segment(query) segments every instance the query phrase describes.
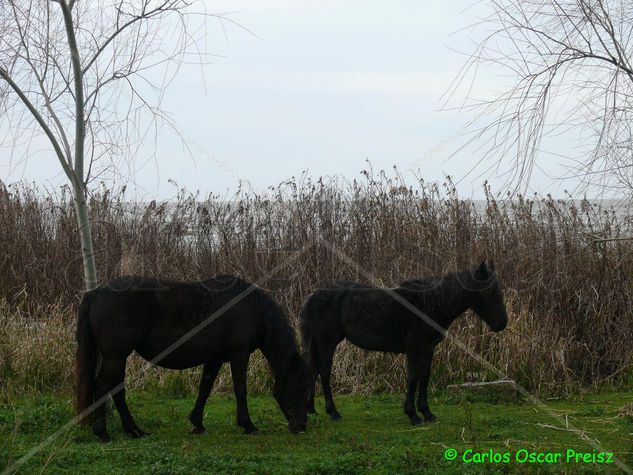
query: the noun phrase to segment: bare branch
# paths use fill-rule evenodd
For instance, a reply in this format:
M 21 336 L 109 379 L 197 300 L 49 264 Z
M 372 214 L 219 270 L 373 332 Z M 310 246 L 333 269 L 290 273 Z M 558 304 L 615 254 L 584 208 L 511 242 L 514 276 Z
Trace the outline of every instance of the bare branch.
M 0 77 L 7 82 L 27 108 L 44 132 L 49 140 L 66 175 L 71 181 L 75 180 L 74 174 L 55 136 L 34 105 L 30 101 L 26 95 L 13 80 L 5 69 L 0 67 Z
M 74 169 L 77 179 L 81 181 L 83 189 L 84 175 L 84 148 L 85 134 L 83 76 L 80 57 L 74 30 L 73 19 L 70 7 L 64 0 L 59 1 L 63 15 L 70 53 L 73 72 L 75 92 L 75 152 Z
M 626 187 L 633 182 L 633 132 L 631 124 L 633 117 L 633 3 L 627 0 L 490 0 L 492 14 L 482 25 L 493 29 L 479 43 L 447 92 L 447 101 L 451 101 L 469 79 L 466 95 L 458 109 L 477 113 L 468 128 L 472 133 L 464 146 L 477 144 L 484 161 L 505 162 L 507 156 L 513 157 L 511 168 L 507 170 L 508 184 L 528 186 L 531 175 L 544 146 L 560 134 L 584 134 L 581 148 L 570 161 L 570 170 L 576 170 L 575 176 L 596 176 L 591 171 L 603 168 L 606 180 L 613 179 Z M 478 100 L 473 93 L 476 76 L 481 77 L 487 69 L 498 74 L 494 78 L 486 76 L 486 83 L 502 81 L 502 91 L 491 99 Z

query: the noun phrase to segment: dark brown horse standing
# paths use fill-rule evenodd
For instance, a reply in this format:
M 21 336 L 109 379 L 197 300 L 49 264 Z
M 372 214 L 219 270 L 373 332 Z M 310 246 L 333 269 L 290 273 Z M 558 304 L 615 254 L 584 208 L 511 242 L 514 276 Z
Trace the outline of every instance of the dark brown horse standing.
M 304 344 L 309 354 L 311 377 L 308 411 L 314 412 L 314 389 L 316 377 L 320 375 L 327 413 L 335 420 L 341 417 L 335 406 L 330 385 L 330 379 L 333 356 L 337 346 L 344 338 L 362 349 L 406 354 L 408 375 L 406 399 L 404 409 L 413 425 L 422 423 L 414 404 L 415 392 L 419 388 L 417 407 L 427 421 L 436 420 L 428 405 L 427 392 L 434 350 L 453 321 L 468 309 L 472 309 L 496 332 L 503 330 L 507 323 L 507 316 L 501 290 L 493 265 L 488 266 L 484 261 L 474 270 L 437 277 L 407 281 L 394 289 L 382 289 L 353 282 L 341 282 L 319 289 L 309 296 L 301 312 L 300 320 Z
M 84 415 L 94 410 L 92 430 L 103 441 L 110 440 L 106 427 L 106 414 L 103 402 L 110 393 L 121 418 L 124 431 L 133 437 L 145 435 L 133 419 L 126 403 L 123 385 L 127 357 L 134 351 L 147 360 L 164 368 L 183 369 L 203 365 L 203 371 L 196 403 L 189 417 L 195 433 L 204 432 L 203 409 L 223 362 L 230 362 L 237 407 L 237 424 L 248 433 L 257 431 L 248 414 L 246 383 L 247 366 L 251 352 L 260 349 L 270 364 L 275 382 L 273 394 L 294 433 L 305 430 L 307 422 L 308 371 L 299 353 L 294 333 L 284 313 L 265 291 L 234 276 L 219 276 L 202 282 L 190 283 L 139 277 L 122 277 L 86 294 L 80 306 L 77 333 L 77 412 Z

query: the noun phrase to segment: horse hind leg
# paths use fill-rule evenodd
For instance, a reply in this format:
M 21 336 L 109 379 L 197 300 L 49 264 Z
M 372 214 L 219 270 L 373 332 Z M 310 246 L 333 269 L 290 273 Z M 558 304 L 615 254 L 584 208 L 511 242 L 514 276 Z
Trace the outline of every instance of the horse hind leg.
M 108 400 L 108 389 L 112 384 L 104 378 L 102 365 L 102 367 L 95 379 L 94 406 L 93 421 L 91 429 L 94 435 L 95 435 L 103 442 L 109 442 L 111 438 L 107 431 L 107 427 L 106 416 L 107 418 L 106 404 Z
M 136 424 L 126 403 L 125 398 L 124 378 L 125 374 L 126 356 L 123 357 L 104 357 L 102 363 L 101 369 L 96 379 L 96 385 L 95 398 L 98 405 L 95 411 L 95 421 L 92 428 L 93 433 L 103 441 L 109 441 L 110 437 L 107 431 L 105 403 L 110 395 L 114 401 L 120 416 L 123 428 L 126 433 L 135 438 L 146 435 Z
M 117 369 L 116 361 L 102 356 L 101 363 L 101 367 L 98 374 L 95 379 L 95 408 L 92 428 L 92 432 L 103 442 L 109 442 L 111 438 L 107 430 L 107 403 L 113 389 L 122 389 L 120 388 L 115 388 Z
M 333 358 L 336 347 L 336 345 L 331 346 L 324 348 L 320 345 L 319 358 L 319 371 L 325 399 L 325 407 L 326 411 L 330 416 L 332 420 L 337 420 L 341 419 L 341 415 L 337 410 L 335 405 L 331 388 L 330 381 Z
M 200 382 L 198 395 L 193 409 L 189 416 L 189 419 L 193 425 L 192 433 L 197 434 L 205 433 L 205 429 L 203 425 L 203 415 L 204 407 L 211 391 L 218 373 L 222 365 L 222 361 L 220 361 L 209 364 L 205 364 Z
M 140 429 L 134 420 L 126 401 L 125 394 L 126 393 L 124 385 L 126 359 L 125 357 L 120 365 L 120 372 L 118 376 L 117 386 L 120 385 L 121 389 L 113 393 L 112 396 L 119 414 L 124 432 L 133 438 L 139 438 L 148 435 L 147 433 Z
M 317 414 L 315 407 L 315 401 L 316 379 L 319 373 L 318 368 L 319 361 L 318 356 L 318 348 L 316 341 L 312 341 L 309 348 L 308 359 L 309 375 L 310 379 L 308 389 L 308 413 Z

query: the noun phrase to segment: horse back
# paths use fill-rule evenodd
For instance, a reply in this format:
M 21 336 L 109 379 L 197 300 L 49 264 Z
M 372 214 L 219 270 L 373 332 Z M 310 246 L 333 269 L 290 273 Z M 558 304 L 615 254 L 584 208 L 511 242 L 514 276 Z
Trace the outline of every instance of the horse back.
M 229 282 L 184 282 L 137 277 L 122 277 L 99 288 L 91 310 L 91 325 L 102 352 L 113 354 L 129 354 L 133 349 L 146 359 L 152 360 L 169 348 L 175 346 L 158 364 L 172 368 L 184 368 L 202 364 L 212 357 L 225 359 L 231 352 L 246 348 L 253 351 L 263 332 L 263 323 L 249 297 L 236 300 L 242 289 Z
M 370 350 L 401 353 L 406 351 L 407 339 L 411 332 L 411 314 L 383 289 L 349 281 L 338 281 L 330 285 L 320 288 L 309 297 L 302 312 L 302 324 L 309 329 L 311 333 L 320 335 L 322 339 L 329 339 L 333 341 L 339 341 L 345 338 L 357 346 Z

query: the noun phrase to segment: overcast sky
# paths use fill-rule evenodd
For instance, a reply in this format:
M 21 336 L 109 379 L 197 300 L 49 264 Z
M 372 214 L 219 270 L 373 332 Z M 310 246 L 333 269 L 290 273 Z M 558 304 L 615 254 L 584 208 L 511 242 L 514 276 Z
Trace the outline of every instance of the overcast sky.
M 306 171 L 312 176 L 339 175 L 349 178 L 359 177 L 369 159 L 374 169 L 391 169 L 395 164 L 404 175 L 412 176 L 413 170 L 427 181 L 441 180 L 446 173 L 455 177 L 463 196 L 481 197 L 481 184 L 486 177 L 496 184 L 494 175 L 466 174 L 478 158 L 467 151 L 447 161 L 452 146 L 446 144 L 469 118 L 464 113 L 440 111 L 441 97 L 465 60 L 451 49 L 472 51 L 468 31 L 459 31 L 477 21 L 485 7 L 471 1 L 397 1 L 349 0 L 331 1 L 285 0 L 233 0 L 207 3 L 208 10 L 220 13 L 234 12 L 227 16 L 254 33 L 254 35 L 228 22 L 211 22 L 209 48 L 220 56 L 204 69 L 204 82 L 199 66 L 185 66 L 169 90 L 163 105 L 189 139 L 202 147 L 193 160 L 185 154 L 177 138 L 167 131 L 160 136 L 156 157 L 137 157 L 132 178 L 139 194 L 167 199 L 176 192 L 169 179 L 190 190 L 224 193 L 234 191 L 241 179 L 258 191 Z M 4 181 L 31 180 L 53 186 L 65 182 L 52 155 L 40 153 L 26 161 L 11 160 L 7 149 L 0 151 L 0 176 Z M 542 174 L 533 178 L 532 190 L 556 193 L 561 190 Z

